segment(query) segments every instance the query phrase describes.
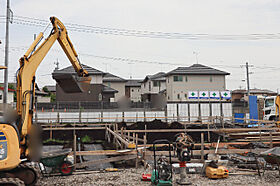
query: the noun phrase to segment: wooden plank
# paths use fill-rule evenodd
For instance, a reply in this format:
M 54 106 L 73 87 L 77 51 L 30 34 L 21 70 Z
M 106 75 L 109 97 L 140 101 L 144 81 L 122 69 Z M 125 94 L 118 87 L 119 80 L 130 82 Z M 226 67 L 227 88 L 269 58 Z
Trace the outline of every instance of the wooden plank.
M 124 151 L 106 150 L 87 151 L 78 151 L 77 150 L 76 155 L 81 155 L 85 156 L 90 155 L 92 156 L 97 155 L 134 155 L 135 158 L 136 150 L 134 149 L 132 150 Z M 265 149 L 226 149 L 218 149 L 217 153 L 220 154 L 224 154 L 241 153 L 250 152 L 259 153 L 266 150 L 268 149 Z M 194 150 L 193 153 L 195 155 L 201 155 L 202 151 L 203 150 Z M 215 153 L 215 150 L 204 150 L 204 154 Z M 149 156 L 153 155 L 153 152 L 146 149 L 145 154 Z M 168 151 L 158 151 L 158 155 L 159 154 L 163 153 L 163 155 L 168 155 Z M 73 152 L 71 152 L 70 155 L 73 155 Z
M 202 131 L 201 136 L 201 160 L 204 160 L 204 134 Z
M 134 143 L 130 143 L 124 139 L 116 132 L 117 133 L 113 132 L 110 128 L 107 128 L 107 132 L 108 131 L 116 138 L 128 148 L 135 148 L 135 144 Z
M 161 133 L 165 132 L 169 133 L 174 132 L 185 132 L 183 131 L 190 132 L 197 132 L 210 131 L 220 133 L 228 133 L 241 132 L 245 131 L 248 132 L 268 130 L 268 131 L 279 130 L 280 130 L 280 128 L 226 128 L 224 129 L 157 129 L 139 130 L 124 130 L 124 132 L 144 133 L 146 132 L 155 133 Z
M 51 130 L 102 130 L 106 128 L 104 127 L 59 127 L 55 128 L 53 127 L 51 128 L 43 128 L 44 131 Z
M 232 154 L 239 153 L 237 154 L 249 152 L 258 153 L 262 152 L 268 149 L 260 150 L 262 149 L 218 149 L 217 154 Z M 214 154 L 215 152 L 215 150 L 204 150 L 204 154 Z M 160 154 L 168 156 L 166 155 L 168 155 L 168 151 L 159 151 L 156 153 Z M 201 155 L 201 150 L 194 150 L 193 153 L 195 155 Z M 151 156 L 153 155 L 153 152 L 151 151 L 146 151 L 146 155 Z
M 88 156 L 86 155 L 125 155 L 136 154 L 136 150 L 135 149 L 125 152 L 121 152 L 114 150 L 103 150 L 87 151 L 78 151 L 77 150 L 76 155 Z M 71 156 L 74 153 L 70 153 Z
M 77 169 L 78 168 L 81 168 L 86 166 L 89 165 L 100 164 L 112 162 L 118 161 L 125 160 L 135 159 L 136 158 L 135 155 L 123 155 L 125 156 L 120 156 L 108 158 L 105 159 L 93 160 L 81 163 L 76 164 Z

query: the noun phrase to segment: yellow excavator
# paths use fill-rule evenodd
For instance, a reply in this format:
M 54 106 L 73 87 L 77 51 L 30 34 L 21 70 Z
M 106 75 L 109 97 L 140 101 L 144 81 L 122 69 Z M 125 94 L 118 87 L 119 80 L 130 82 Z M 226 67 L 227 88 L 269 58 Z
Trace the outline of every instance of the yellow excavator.
M 277 95 L 277 97 L 275 99 L 276 115 L 276 121 L 277 127 L 280 127 L 280 113 L 279 115 L 280 109 L 280 95 Z
M 38 179 L 38 174 L 36 168 L 29 162 L 38 160 L 40 157 L 40 144 L 38 143 L 40 135 L 37 125 L 32 121 L 35 97 L 35 74 L 38 67 L 56 40 L 57 40 L 74 68 L 78 76 L 76 78 L 81 85 L 90 84 L 91 79 L 88 75 L 88 73 L 82 66 L 79 61 L 78 56 L 71 42 L 66 29 L 62 22 L 55 17 L 49 17 L 53 27 L 49 36 L 40 44 L 40 43 L 43 38 L 43 33 L 41 32 L 34 41 L 23 57 L 19 59 L 20 66 L 17 72 L 17 97 L 16 118 L 13 120 L 10 119 L 2 120 L 0 124 L 0 185 L 35 185 Z M 68 79 L 63 77 L 56 81 L 59 83 L 64 79 Z M 69 84 L 62 83 L 62 86 L 67 87 Z M 78 86 L 84 88 L 87 86 Z M 82 90 L 77 90 L 75 91 L 79 92 Z

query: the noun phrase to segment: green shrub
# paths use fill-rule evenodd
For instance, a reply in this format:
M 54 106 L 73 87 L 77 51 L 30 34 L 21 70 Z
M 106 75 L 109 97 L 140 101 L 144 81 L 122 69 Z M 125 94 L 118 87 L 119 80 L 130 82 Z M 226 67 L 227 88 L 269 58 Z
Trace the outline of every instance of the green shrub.
M 91 137 L 87 135 L 83 136 L 81 139 L 82 143 L 91 143 L 92 141 Z

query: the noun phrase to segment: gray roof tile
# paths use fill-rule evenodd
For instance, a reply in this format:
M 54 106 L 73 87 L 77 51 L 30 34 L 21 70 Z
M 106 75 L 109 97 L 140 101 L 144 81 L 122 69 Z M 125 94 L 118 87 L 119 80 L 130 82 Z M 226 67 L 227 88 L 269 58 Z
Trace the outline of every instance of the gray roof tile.
M 96 69 L 83 64 L 80 65 L 90 74 L 88 75 L 102 75 L 105 73 L 101 71 Z M 68 66 L 68 67 L 58 70 L 54 70 L 53 74 L 58 73 L 67 73 L 76 74 L 76 73 L 73 66 Z
M 186 74 L 195 75 L 229 75 L 230 73 L 216 69 L 214 69 L 214 68 L 199 64 L 194 64 L 188 67 L 179 67 L 167 73 L 167 75 L 182 75 Z
M 162 72 L 159 72 L 153 75 L 147 75 L 143 81 L 141 82 L 146 82 L 148 79 L 158 81 L 165 81 L 166 79 L 166 73 Z
M 125 85 L 127 87 L 141 87 L 141 81 L 143 80 L 130 79 L 128 80 L 127 81 Z
M 128 81 L 122 78 L 117 76 L 110 73 L 105 73 L 105 75 L 103 77 L 103 82 L 125 82 Z

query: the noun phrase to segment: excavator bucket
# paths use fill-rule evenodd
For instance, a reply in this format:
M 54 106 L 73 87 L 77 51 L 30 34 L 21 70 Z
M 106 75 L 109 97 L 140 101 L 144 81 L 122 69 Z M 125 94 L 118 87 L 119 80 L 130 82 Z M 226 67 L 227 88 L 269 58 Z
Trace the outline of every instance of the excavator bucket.
M 58 84 L 63 90 L 64 92 L 69 93 L 79 93 L 87 91 L 89 88 L 90 83 L 91 79 L 91 77 L 80 77 L 70 74 L 53 74 L 53 79 L 55 79 Z

